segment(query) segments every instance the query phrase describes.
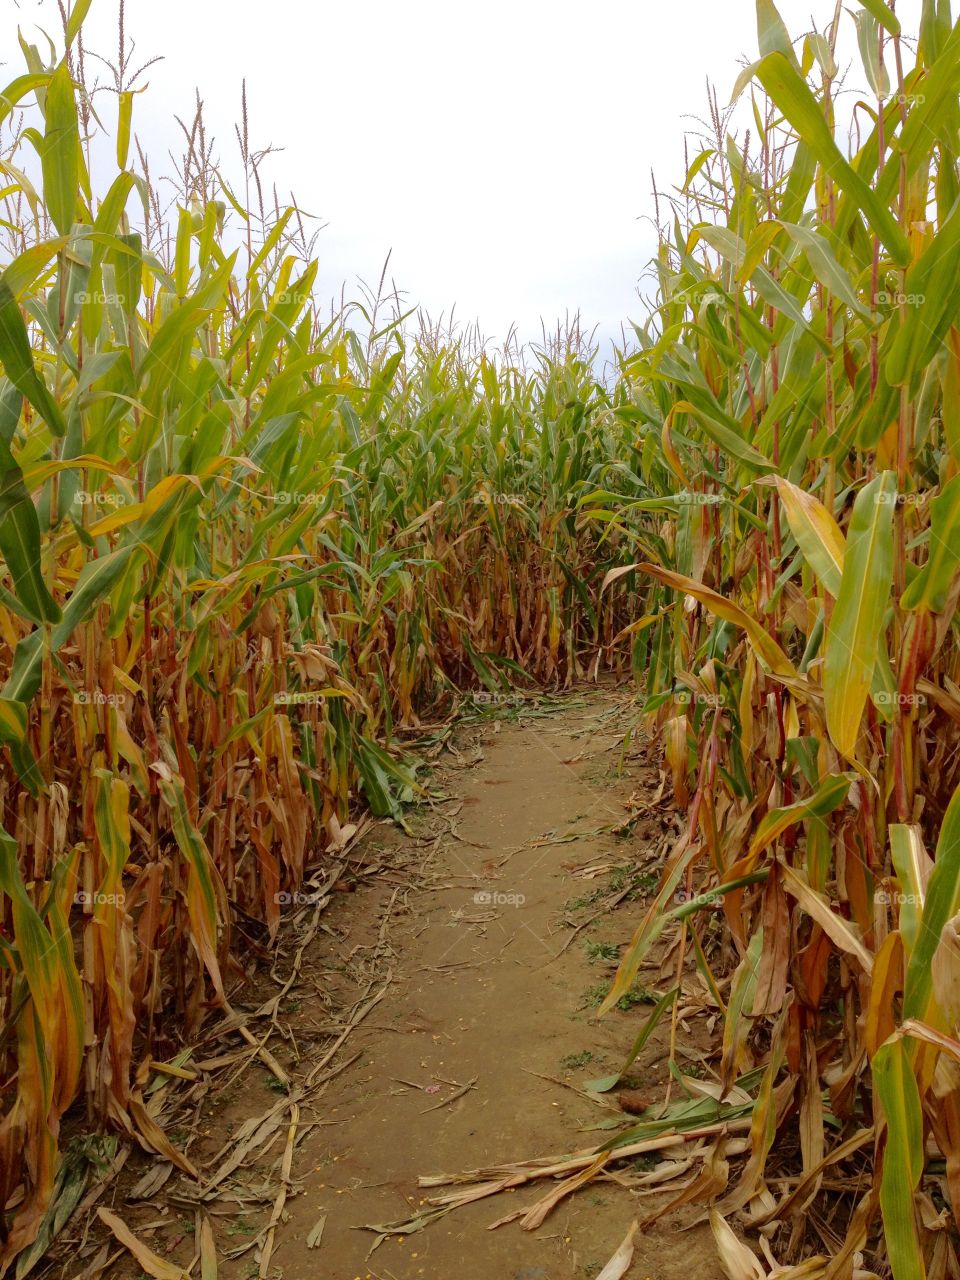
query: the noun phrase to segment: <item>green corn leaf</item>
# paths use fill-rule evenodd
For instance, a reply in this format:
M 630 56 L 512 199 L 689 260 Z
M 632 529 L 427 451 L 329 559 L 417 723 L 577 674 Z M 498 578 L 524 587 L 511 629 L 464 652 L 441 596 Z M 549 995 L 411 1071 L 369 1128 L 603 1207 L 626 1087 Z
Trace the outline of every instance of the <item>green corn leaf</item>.
M 39 622 L 57 623 L 62 615 L 60 609 L 48 590 L 42 576 L 40 529 L 36 509 L 26 488 L 22 472 L 5 443 L 0 442 L 0 550 L 14 582 L 15 595 L 28 615 Z
M 870 188 L 839 151 L 818 103 L 798 72 L 780 52 L 774 52 L 761 59 L 756 68 L 757 76 L 780 110 L 830 176 L 850 196 L 896 261 L 905 265 L 909 260 L 909 250 L 906 239 L 882 197 Z
M 69 243 L 69 237 L 63 236 L 34 245 L 13 259 L 3 272 L 0 278 L 14 296 L 18 298 L 36 285 L 39 277 L 43 274 L 50 261 Z
M 781 834 L 798 823 L 811 819 L 821 819 L 829 815 L 845 801 L 856 775 L 852 773 L 831 774 L 824 778 L 814 793 L 802 800 L 779 809 L 770 809 L 759 824 L 749 847 L 748 859 L 753 860 Z
M 762 56 L 778 51 L 799 71 L 798 65 L 789 33 L 773 0 L 756 0 L 756 8 L 759 49 Z
M 884 0 L 859 0 L 863 7 L 893 36 L 899 36 L 901 32 L 901 24 Z
M 5 280 L 0 280 L 0 363 L 9 380 L 33 406 L 56 435 L 62 436 L 66 429 L 61 412 L 45 383 L 35 367 L 25 324 L 17 301 Z
M 80 171 L 81 156 L 78 119 L 73 82 L 65 60 L 59 66 L 50 79 L 46 97 L 46 123 L 42 152 L 42 165 L 45 201 L 52 220 L 61 235 L 66 235 L 74 222 L 81 176 Z
M 915 825 L 894 823 L 890 825 L 891 858 L 902 890 L 899 902 L 899 928 L 905 953 L 909 961 L 919 936 L 927 885 L 932 867 L 932 863 L 925 850 L 919 828 Z
M 687 401 L 676 401 L 673 411 L 688 413 L 696 419 L 709 439 L 719 446 L 724 454 L 735 459 L 744 466 L 755 471 L 769 471 L 772 465 L 769 459 L 744 440 L 736 430 L 718 419 L 712 414 Z
M 960 563 L 960 476 L 955 476 L 931 503 L 931 520 L 927 561 L 903 594 L 900 605 L 906 610 L 927 609 L 939 613 L 946 607 L 948 594 Z
M 175 252 L 175 269 L 174 276 L 177 296 L 181 299 L 185 298 L 189 289 L 191 266 L 192 224 L 192 214 L 188 209 L 183 208 L 179 210 Z
M 859 300 L 847 273 L 841 266 L 826 236 L 798 224 L 781 222 L 781 226 L 804 253 L 807 261 L 815 276 L 831 293 L 864 318 L 869 318 L 870 312 Z
M 900 1038 L 882 1045 L 873 1058 L 872 1067 L 874 1087 L 882 1106 L 888 1129 L 880 1187 L 880 1202 L 887 1248 L 895 1280 L 925 1280 L 925 1267 L 916 1229 L 914 1194 L 922 1173 L 924 1156 L 923 1122 L 920 1097 L 907 1048 Z
M 840 589 L 825 637 L 824 692 L 827 726 L 832 741 L 842 755 L 852 760 L 877 658 L 877 643 L 889 604 L 893 570 L 893 513 L 896 494 L 896 478 L 892 472 L 883 472 L 867 485 L 857 497 L 850 522 Z
M 642 1050 L 665 1013 L 669 1010 L 679 994 L 679 987 L 674 987 L 658 1000 L 654 1008 L 637 1037 L 618 1073 L 600 1079 L 587 1082 L 584 1087 L 593 1092 L 603 1093 L 612 1090 L 629 1069 Z
M 81 991 L 65 916 L 61 908 L 51 909 L 46 925 L 28 895 L 17 861 L 17 845 L 7 832 L 0 828 L 0 887 L 10 900 L 14 934 L 19 962 L 33 1005 L 26 1015 L 36 1017 L 41 1039 L 48 1038 L 47 1051 L 40 1066 L 44 1069 L 44 1079 L 35 1081 L 35 1087 L 44 1090 L 48 1107 L 55 1099 L 64 1107 L 75 1089 L 83 1052 L 83 1011 Z
M 880 59 L 879 36 L 879 22 L 870 12 L 860 12 L 855 15 L 858 35 L 858 43 L 865 72 L 871 89 L 878 100 L 888 97 L 890 85 L 885 65 Z
M 927 68 L 915 98 L 911 103 L 907 119 L 898 140 L 898 152 L 903 158 L 908 182 L 929 163 L 931 140 L 938 136 L 940 123 L 950 118 L 956 111 L 958 93 L 960 89 L 960 24 L 949 30 L 949 15 L 945 30 L 949 33 L 935 59 L 927 58 Z M 900 165 L 887 164 L 876 184 L 876 197 L 884 206 L 895 198 L 900 184 Z M 933 36 L 934 24 L 930 24 L 931 35 L 939 44 L 943 29 Z M 908 259 L 894 255 L 904 266 Z
M 8 116 L 21 102 L 31 92 L 38 91 L 38 98 L 41 91 L 46 90 L 51 78 L 50 72 L 32 71 L 19 77 L 6 86 L 0 95 L 0 126 Z
M 118 96 L 118 120 L 116 146 L 116 152 L 118 168 L 122 170 L 126 169 L 128 159 L 132 125 L 132 115 L 134 94 L 130 91 L 121 91 Z
M 904 288 L 906 315 L 897 331 L 884 364 L 884 372 L 891 385 L 912 385 L 916 375 L 924 370 L 941 346 L 944 338 L 960 312 L 960 300 L 953 285 L 960 266 L 960 199 L 958 199 L 928 247 L 906 275 Z
M 86 18 L 93 0 L 75 0 L 66 26 L 65 37 L 67 47 L 70 47 L 78 34 L 82 25 Z
M 128 543 L 110 554 L 86 561 L 72 593 L 51 633 L 51 643 L 54 653 L 65 644 L 75 628 L 110 591 L 125 569 L 133 554 L 145 554 L 136 543 Z M 40 687 L 43 633 L 37 629 L 17 644 L 10 676 L 0 696 L 19 702 L 30 703 Z
M 752 936 L 747 950 L 732 976 L 728 1004 L 723 1028 L 721 1073 L 726 1082 L 732 1082 L 739 1059 L 745 1050 L 749 1023 L 749 1011 L 754 1004 L 761 955 L 763 948 L 763 930 L 761 926 Z
M 834 79 L 838 74 L 838 68 L 828 40 L 814 31 L 805 36 L 805 46 L 809 49 L 809 53 L 805 52 L 803 63 L 803 70 L 805 74 L 812 66 L 814 59 L 818 62 L 825 76 L 830 79 Z
M 949 0 L 923 0 L 921 13 L 919 50 L 922 61 L 928 67 L 934 67 L 941 58 L 946 40 L 950 33 L 951 19 Z
M 642 960 L 666 926 L 716 906 L 718 900 L 728 894 L 753 884 L 761 883 L 768 878 L 769 868 L 764 868 L 719 885 L 702 894 L 685 897 L 678 906 L 669 907 L 668 903 L 677 896 L 678 887 L 688 864 L 698 851 L 695 846 L 678 859 L 660 886 L 655 902 L 636 931 L 620 963 L 611 988 L 598 1009 L 598 1017 L 602 1017 L 632 988 Z

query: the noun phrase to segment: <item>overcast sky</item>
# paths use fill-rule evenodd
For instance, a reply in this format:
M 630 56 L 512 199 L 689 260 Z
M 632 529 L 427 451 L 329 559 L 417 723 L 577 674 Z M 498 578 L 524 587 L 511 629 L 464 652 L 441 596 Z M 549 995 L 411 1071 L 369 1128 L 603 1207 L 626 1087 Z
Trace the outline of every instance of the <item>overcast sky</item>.
M 482 6 L 439 0 L 267 0 L 126 0 L 127 30 L 136 38 L 138 58 L 164 57 L 148 74 L 150 91 L 137 99 L 134 124 L 158 169 L 174 136 L 173 114 L 190 115 L 196 86 L 226 174 L 237 174 L 239 164 L 233 126 L 239 115 L 241 81 L 247 77 L 252 143 L 285 148 L 266 168 L 283 198 L 292 190 L 301 206 L 327 224 L 318 242 L 322 295 L 354 293 L 356 278 L 374 279 L 391 248 L 391 274 L 410 300 L 437 314 L 455 304 L 461 321 L 477 318 L 485 335 L 501 338 L 513 320 L 525 338 L 538 335 L 540 316 L 551 321 L 577 309 L 606 336 L 619 332 L 620 320 L 644 314 L 637 284 L 653 251 L 651 168 L 662 190 L 684 181 L 683 136 L 704 112 L 708 76 L 727 102 L 743 57 L 757 57 L 754 0 L 487 0 Z M 55 30 L 52 0 L 5 0 L 0 54 L 13 74 L 21 71 L 21 54 L 10 38 L 14 21 L 35 41 L 38 23 Z M 792 36 L 830 22 L 835 0 L 778 0 Z M 114 55 L 118 0 L 94 0 L 86 35 L 88 46 Z M 850 81 L 863 84 L 850 15 L 844 15 L 846 64 L 855 59 Z M 900 0 L 898 10 L 908 30 L 920 0 Z

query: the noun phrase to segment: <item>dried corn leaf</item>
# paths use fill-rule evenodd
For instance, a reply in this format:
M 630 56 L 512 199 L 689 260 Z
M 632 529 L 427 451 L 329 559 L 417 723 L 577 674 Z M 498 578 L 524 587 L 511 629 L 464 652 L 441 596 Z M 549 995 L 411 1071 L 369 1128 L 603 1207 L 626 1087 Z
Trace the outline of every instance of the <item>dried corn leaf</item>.
M 629 1269 L 633 1259 L 634 1251 L 634 1241 L 638 1228 L 638 1223 L 634 1220 L 624 1240 L 596 1278 L 596 1280 L 622 1280 Z
M 723 1269 L 729 1280 L 766 1280 L 766 1273 L 762 1265 L 751 1250 L 739 1240 L 729 1225 L 715 1209 L 710 1209 L 709 1220 Z
M 187 1273 L 180 1267 L 163 1259 L 134 1235 L 121 1218 L 104 1208 L 99 1208 L 97 1212 L 98 1217 L 117 1239 L 134 1257 L 143 1272 L 157 1280 L 187 1280 Z

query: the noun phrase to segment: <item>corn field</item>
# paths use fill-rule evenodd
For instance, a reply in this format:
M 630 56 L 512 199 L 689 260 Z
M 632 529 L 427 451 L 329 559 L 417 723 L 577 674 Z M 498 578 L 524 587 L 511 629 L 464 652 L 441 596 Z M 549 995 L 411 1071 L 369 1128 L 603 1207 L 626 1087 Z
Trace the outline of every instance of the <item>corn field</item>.
M 805 1217 L 831 1167 L 866 1152 L 873 1170 L 828 1258 L 805 1259 L 806 1275 L 851 1276 L 866 1242 L 882 1236 L 895 1280 L 958 1275 L 954 1224 L 960 1213 L 960 299 L 960 31 L 947 0 L 925 0 L 919 40 L 906 40 L 891 4 L 867 0 L 794 43 L 770 0 L 757 0 L 759 59 L 741 73 L 734 94 L 752 124 L 739 134 L 713 100 L 709 138 L 661 210 L 655 306 L 610 379 L 576 330 L 532 350 L 490 350 L 381 296 L 326 318 L 313 295 L 318 267 L 298 209 L 265 203 L 256 154 L 240 128 L 246 190 L 233 191 L 210 160 L 201 112 L 191 123 L 174 208 L 166 211 L 132 127 L 137 90 L 121 64 L 108 109 L 85 89 L 83 23 L 91 0 L 74 0 L 56 56 L 20 40 L 27 67 L 0 95 L 0 557 L 0 801 L 0 1205 L 6 1206 L 0 1269 L 30 1245 L 50 1204 L 68 1107 L 192 1171 L 144 1106 L 142 1063 L 168 1059 L 212 1011 L 228 1012 L 250 936 L 269 946 L 281 925 L 281 902 L 363 809 L 395 818 L 422 790 L 412 738 L 421 720 L 471 687 L 562 686 L 613 668 L 635 680 L 638 722 L 659 735 L 684 827 L 604 1003 L 613 1007 L 658 939 L 673 932 L 676 985 L 694 964 L 716 1000 L 723 1094 L 753 1078 L 749 1157 L 713 1211 L 760 1231 L 776 1220 L 799 1258 Z M 854 23 L 869 95 L 838 125 L 836 43 L 841 22 Z M 764 1178 L 772 1149 L 797 1148 L 796 1189 L 778 1200 Z M 115 148 L 113 174 L 104 174 L 104 134 Z

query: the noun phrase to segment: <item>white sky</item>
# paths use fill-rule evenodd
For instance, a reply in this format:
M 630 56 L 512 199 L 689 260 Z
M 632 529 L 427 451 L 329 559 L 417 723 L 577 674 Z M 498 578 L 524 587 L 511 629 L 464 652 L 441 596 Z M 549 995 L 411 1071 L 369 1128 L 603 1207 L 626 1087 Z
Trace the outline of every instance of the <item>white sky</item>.
M 355 292 L 357 276 L 374 281 L 390 248 L 390 273 L 407 297 L 437 315 L 455 303 L 460 320 L 479 319 L 483 334 L 499 339 L 514 320 L 525 338 L 539 336 L 541 316 L 551 322 L 575 309 L 604 336 L 615 335 L 626 317 L 643 317 L 637 282 L 653 252 L 651 167 L 661 189 L 683 183 L 683 134 L 705 110 L 705 79 L 716 82 L 721 104 L 728 100 L 743 55 L 757 57 L 754 0 L 491 0 L 471 6 L 444 0 L 266 0 L 126 0 L 127 30 L 136 38 L 138 61 L 159 53 L 165 60 L 148 72 L 150 91 L 136 101 L 134 124 L 158 170 L 175 139 L 173 113 L 189 118 L 197 85 L 226 175 L 240 171 L 233 124 L 239 118 L 240 84 L 247 78 L 252 143 L 283 146 L 266 170 L 283 200 L 292 188 L 301 206 L 328 223 L 318 242 L 321 297 Z M 36 42 L 38 24 L 56 30 L 52 0 L 1 0 L 0 55 L 11 78 L 23 69 L 13 37 L 16 22 Z M 835 0 L 778 0 L 791 35 L 828 25 Z M 115 57 L 117 0 L 95 0 L 86 29 L 86 45 Z M 864 83 L 849 14 L 843 51 L 854 61 L 851 81 Z M 912 30 L 921 0 L 901 0 L 897 7 L 906 30 Z M 106 95 L 100 101 L 112 122 L 113 107 Z

